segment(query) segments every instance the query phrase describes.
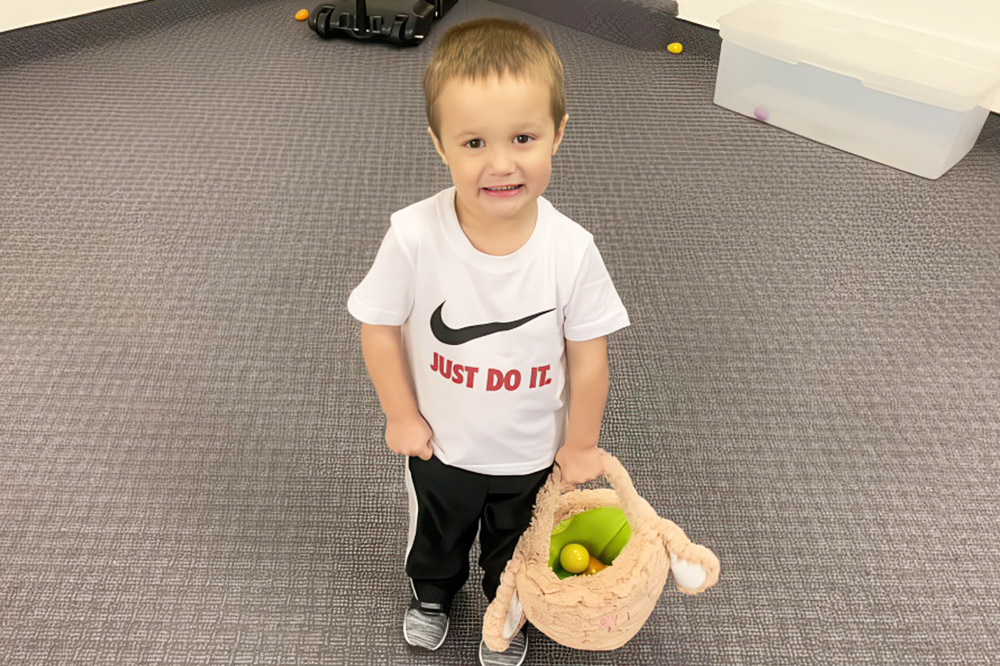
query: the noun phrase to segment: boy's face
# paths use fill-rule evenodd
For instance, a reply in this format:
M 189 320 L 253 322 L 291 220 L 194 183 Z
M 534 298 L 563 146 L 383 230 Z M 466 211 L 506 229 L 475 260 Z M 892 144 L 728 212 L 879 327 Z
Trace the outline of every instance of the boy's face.
M 490 223 L 500 221 L 534 221 L 537 197 L 544 192 L 550 181 L 552 157 L 560 144 L 567 117 L 563 118 L 557 132 L 551 115 L 549 86 L 527 78 L 493 77 L 485 80 L 451 79 L 444 84 L 438 100 L 440 138 L 428 127 L 436 149 L 449 168 L 455 186 L 460 219 L 463 223 Z

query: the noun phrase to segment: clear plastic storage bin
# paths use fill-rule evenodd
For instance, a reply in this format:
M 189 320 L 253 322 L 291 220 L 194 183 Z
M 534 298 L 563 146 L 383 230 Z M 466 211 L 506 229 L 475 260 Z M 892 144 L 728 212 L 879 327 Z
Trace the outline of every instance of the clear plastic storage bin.
M 722 44 L 714 101 L 718 105 L 834 147 L 928 178 L 938 178 L 967 154 L 976 141 L 987 116 L 985 105 L 1000 86 L 1000 63 L 994 54 L 938 37 L 790 0 L 759 0 L 720 17 Z

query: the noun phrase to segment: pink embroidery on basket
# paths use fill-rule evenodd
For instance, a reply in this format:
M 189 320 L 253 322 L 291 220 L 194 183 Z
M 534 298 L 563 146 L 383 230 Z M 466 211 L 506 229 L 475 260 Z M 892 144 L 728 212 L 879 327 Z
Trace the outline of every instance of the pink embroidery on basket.
M 615 629 L 620 619 L 621 620 L 627 623 L 630 619 L 630 613 L 626 611 L 623 618 L 621 613 L 611 614 L 604 616 L 601 620 L 601 625 L 609 631 Z

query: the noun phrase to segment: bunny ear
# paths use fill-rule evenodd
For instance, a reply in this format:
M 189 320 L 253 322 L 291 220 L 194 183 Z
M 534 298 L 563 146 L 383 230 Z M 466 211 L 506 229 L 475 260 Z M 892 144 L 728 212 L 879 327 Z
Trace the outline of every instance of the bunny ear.
M 692 595 L 697 594 L 715 585 L 719 580 L 720 563 L 718 557 L 709 549 L 690 540 L 681 528 L 668 519 L 661 519 L 660 529 L 671 564 L 671 571 L 680 592 Z
M 663 537 L 667 552 L 673 554 L 677 554 L 687 546 L 691 541 L 680 527 L 668 519 L 661 518 L 659 522 L 660 532 Z
M 487 608 L 483 623 L 483 640 L 492 651 L 504 651 L 509 647 L 511 639 L 527 621 L 516 590 L 515 572 L 520 568 L 522 561 L 519 553 L 515 552 L 514 558 L 510 560 L 501 576 L 500 586 L 494 599 Z
M 526 621 L 526 618 L 516 590 L 515 589 L 508 607 L 508 612 L 503 629 L 502 639 L 509 641 L 520 629 Z

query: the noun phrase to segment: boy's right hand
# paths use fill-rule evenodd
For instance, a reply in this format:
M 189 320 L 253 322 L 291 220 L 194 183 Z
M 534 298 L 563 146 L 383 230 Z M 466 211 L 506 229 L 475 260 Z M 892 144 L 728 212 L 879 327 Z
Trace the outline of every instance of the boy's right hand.
M 393 452 L 407 456 L 415 456 L 425 461 L 430 460 L 433 454 L 430 442 L 432 431 L 422 416 L 417 415 L 416 417 L 393 420 L 387 420 L 385 435 L 386 443 Z

